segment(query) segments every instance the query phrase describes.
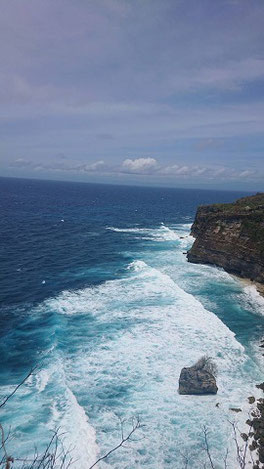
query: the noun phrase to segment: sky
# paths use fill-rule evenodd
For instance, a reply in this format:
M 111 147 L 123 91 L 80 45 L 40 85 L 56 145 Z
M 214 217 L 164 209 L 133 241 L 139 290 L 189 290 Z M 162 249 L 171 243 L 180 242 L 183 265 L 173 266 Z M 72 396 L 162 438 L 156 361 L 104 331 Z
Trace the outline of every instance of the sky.
M 0 175 L 7 176 L 109 183 L 229 189 L 251 191 L 264 189 L 264 0 L 0 0 Z

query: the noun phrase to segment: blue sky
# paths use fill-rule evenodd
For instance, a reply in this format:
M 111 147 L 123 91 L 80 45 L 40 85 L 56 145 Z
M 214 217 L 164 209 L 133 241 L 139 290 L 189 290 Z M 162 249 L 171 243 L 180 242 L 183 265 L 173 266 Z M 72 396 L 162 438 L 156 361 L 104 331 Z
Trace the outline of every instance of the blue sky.
M 0 26 L 0 133 L 0 168 L 2 176 L 28 177 L 116 183 L 254 190 L 264 190 L 264 0 L 26 0 L 0 0 L 1 9 Z

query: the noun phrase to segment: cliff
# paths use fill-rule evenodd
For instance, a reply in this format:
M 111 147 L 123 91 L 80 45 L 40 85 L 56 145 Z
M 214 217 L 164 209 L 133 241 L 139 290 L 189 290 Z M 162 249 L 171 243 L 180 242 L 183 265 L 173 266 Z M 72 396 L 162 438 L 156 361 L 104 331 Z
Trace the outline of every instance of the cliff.
M 222 267 L 228 272 L 253 280 L 260 283 L 264 283 L 264 193 L 260 193 L 252 196 L 242 198 L 233 203 L 225 204 L 217 204 L 199 207 L 196 214 L 195 220 L 192 226 L 191 234 L 196 238 L 192 248 L 188 251 L 187 256 L 189 262 L 198 263 L 211 264 Z

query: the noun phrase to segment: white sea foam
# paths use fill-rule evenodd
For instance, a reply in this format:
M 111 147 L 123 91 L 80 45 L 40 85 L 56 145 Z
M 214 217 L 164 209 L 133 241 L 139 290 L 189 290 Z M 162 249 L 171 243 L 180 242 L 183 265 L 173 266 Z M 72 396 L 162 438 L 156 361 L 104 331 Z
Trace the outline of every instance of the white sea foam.
M 98 456 L 98 448 L 96 442 L 95 430 L 90 424 L 84 408 L 79 404 L 75 396 L 68 385 L 64 370 L 63 360 L 56 354 L 49 358 L 51 359 L 44 369 L 39 372 L 36 378 L 36 387 L 38 391 L 43 393 L 48 386 L 47 394 L 43 394 L 43 402 L 51 407 L 52 413 L 47 423 L 47 427 L 52 431 L 59 428 L 59 434 L 63 435 L 63 443 L 65 448 L 71 452 L 71 456 L 75 462 L 74 466 L 82 469 L 86 469 L 95 462 Z M 52 400 L 49 399 L 51 389 L 52 391 Z
M 146 228 L 136 228 L 138 227 L 130 228 L 121 228 L 111 227 L 107 227 L 106 229 L 111 231 L 123 233 L 141 233 L 139 232 L 145 233 L 150 231 L 152 231 Z
M 181 228 L 190 230 L 192 226 L 192 223 L 185 223 L 177 225 L 178 226 Z
M 142 271 L 142 269 L 143 269 L 147 266 L 145 262 L 140 260 L 136 260 L 138 261 L 134 261 L 128 265 L 127 269 L 129 270 Z
M 251 310 L 259 314 L 264 315 L 264 299 L 257 290 L 255 286 L 253 285 L 249 285 L 244 287 L 244 291 L 245 293 L 244 297 L 245 305 L 246 306 Z
M 197 433 L 202 424 L 210 425 L 214 421 L 211 437 L 216 454 L 220 456 L 223 445 L 227 444 L 231 430 L 226 420 L 226 415 L 232 418 L 229 407 L 238 407 L 247 410 L 246 398 L 255 386 L 255 371 L 252 363 L 252 375 L 248 374 L 249 359 L 231 331 L 212 313 L 204 308 L 199 301 L 179 287 L 171 277 L 141 260 L 130 263 L 127 277 L 77 292 L 65 292 L 60 296 L 45 303 L 45 308 L 49 308 L 69 317 L 82 315 L 79 344 L 71 359 L 67 361 L 67 375 L 73 391 L 86 396 L 88 388 L 92 397 L 87 396 L 87 409 L 91 405 L 97 409 L 91 423 L 96 426 L 97 437 L 102 449 L 108 450 L 119 441 L 119 435 L 113 424 L 116 415 L 127 417 L 133 414 L 140 414 L 142 422 L 148 425 L 148 439 L 137 444 L 141 456 L 131 448 L 123 450 L 114 456 L 112 467 L 119 467 L 140 468 L 144 466 L 158 469 L 173 467 L 182 469 L 180 463 L 174 455 L 177 447 L 190 446 L 197 442 Z M 213 357 L 219 369 L 218 385 L 220 390 L 217 396 L 194 398 L 187 396 L 178 396 L 177 383 L 181 368 L 192 364 L 205 353 Z M 98 326 L 95 330 L 105 331 L 102 337 L 87 338 L 86 334 L 91 326 L 90 319 L 91 315 Z M 64 421 L 66 428 L 70 420 L 66 408 Z M 218 401 L 221 408 L 214 407 Z M 248 417 L 244 414 L 242 421 Z
M 36 379 L 36 387 L 38 391 L 39 392 L 40 392 L 44 391 L 48 383 L 49 379 L 49 374 L 46 369 L 43 369 L 37 374 Z
M 12 400 L 11 412 L 2 417 L 1 423 L 7 428 L 13 426 L 12 439 L 10 439 L 8 448 L 11 454 L 18 454 L 22 458 L 31 458 L 36 447 L 40 455 L 45 450 L 54 431 L 57 430 L 66 451 L 70 451 L 70 457 L 76 462 L 71 466 L 75 469 L 86 469 L 96 461 L 99 453 L 94 429 L 90 424 L 84 408 L 80 405 L 68 385 L 64 370 L 63 359 L 55 352 L 36 375 L 32 375 L 14 396 Z M 6 395 L 14 390 L 13 386 L 9 389 L 0 388 Z M 59 444 L 58 454 L 62 451 Z M 21 405 L 21 396 L 23 400 L 23 405 Z
M 75 460 L 74 467 L 81 469 L 86 469 L 92 465 L 98 458 L 98 448 L 96 442 L 96 436 L 95 431 L 88 421 L 88 418 L 83 407 L 80 406 L 75 396 L 67 386 L 60 399 L 55 398 L 53 404 L 53 417 L 50 423 L 50 428 L 60 428 L 61 433 L 64 433 L 63 441 L 65 448 L 71 451 L 71 457 Z
M 138 227 L 130 228 L 121 228 L 109 227 L 106 229 L 116 232 L 132 234 L 139 236 L 141 234 L 143 239 L 152 239 L 154 241 L 176 241 L 180 239 L 180 235 L 177 233 L 172 229 L 166 226 L 162 223 L 160 227 L 151 229 L 149 228 L 136 228 Z M 146 237 L 147 234 L 147 238 Z
M 60 423 L 65 430 L 71 426 L 67 443 L 76 445 L 76 454 L 86 454 L 79 441 L 92 441 L 92 455 L 85 456 L 91 461 L 97 453 L 93 426 L 102 454 L 113 447 L 120 441 L 120 434 L 116 424 L 116 416 L 127 418 L 138 413 L 145 427 L 146 439 L 141 440 L 115 453 L 108 463 L 102 463 L 101 468 L 166 469 L 183 469 L 178 456 L 178 449 L 182 451 L 199 446 L 201 427 L 205 423 L 210 429 L 210 443 L 216 458 L 224 455 L 225 447 L 232 444 L 232 430 L 226 419 L 240 419 L 240 428 L 247 418 L 248 407 L 247 397 L 253 393 L 256 397 L 255 387 L 259 374 L 257 364 L 247 356 L 244 349 L 235 336 L 216 315 L 204 308 L 198 300 L 178 286 L 193 281 L 194 285 L 216 282 L 228 287 L 237 283 L 235 279 L 219 269 L 209 266 L 198 266 L 187 263 L 181 251 L 191 245 L 192 239 L 189 235 L 189 223 L 168 228 L 164 224 L 155 229 L 131 228 L 124 231 L 141 239 L 148 238 L 152 240 L 174 240 L 178 242 L 168 244 L 168 250 L 142 252 L 142 258 L 131 263 L 124 277 L 97 286 L 76 291 L 65 291 L 56 298 L 45 301 L 39 308 L 43 310 L 56 311 L 66 328 L 71 351 L 63 362 L 63 375 L 47 379 L 43 375 L 38 385 L 43 394 L 54 380 L 61 383 L 61 390 L 53 403 L 52 424 Z M 214 358 L 219 370 L 218 382 L 219 390 L 217 396 L 181 396 L 177 393 L 178 379 L 181 368 L 192 364 L 205 353 Z M 244 411 L 237 416 L 230 411 L 230 407 L 239 407 Z M 234 467 L 235 456 L 229 463 Z M 82 459 L 79 467 L 86 467 Z M 84 429 L 79 435 L 79 427 Z

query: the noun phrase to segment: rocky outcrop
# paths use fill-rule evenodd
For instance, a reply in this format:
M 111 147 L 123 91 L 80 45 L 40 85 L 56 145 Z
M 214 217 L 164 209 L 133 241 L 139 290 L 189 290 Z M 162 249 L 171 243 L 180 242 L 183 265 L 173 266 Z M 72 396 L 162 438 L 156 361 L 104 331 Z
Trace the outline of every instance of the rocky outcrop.
M 182 369 L 179 380 L 179 394 L 191 395 L 217 394 L 218 389 L 215 378 L 212 373 L 204 369 L 199 369 L 195 366 L 191 366 L 193 367 L 187 367 Z
M 249 434 L 241 434 L 245 441 L 249 441 L 249 450 L 252 452 L 257 451 L 257 459 L 253 465 L 253 469 L 264 469 L 264 398 L 259 398 L 256 403 L 256 407 L 251 411 L 250 418 L 246 421 L 250 428 Z M 264 388 L 264 383 L 255 386 L 263 390 Z
M 192 228 L 191 233 L 196 239 L 191 249 L 187 254 L 188 262 L 210 264 L 222 267 L 227 271 L 260 283 L 264 283 L 264 193 L 262 193 L 240 199 L 233 203 L 229 204 L 218 204 L 199 207 Z

